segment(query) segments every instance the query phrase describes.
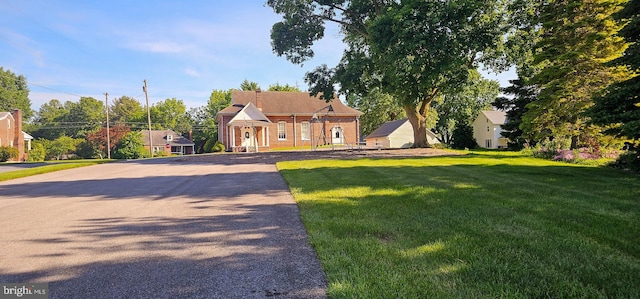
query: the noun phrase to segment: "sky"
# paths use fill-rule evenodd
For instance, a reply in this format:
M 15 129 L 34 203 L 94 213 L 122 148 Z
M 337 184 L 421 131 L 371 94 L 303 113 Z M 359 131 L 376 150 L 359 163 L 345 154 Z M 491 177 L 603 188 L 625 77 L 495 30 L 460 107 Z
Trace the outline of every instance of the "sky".
M 192 108 L 206 105 L 212 90 L 238 88 L 245 79 L 256 82 L 264 89 L 276 83 L 294 85 L 305 91 L 308 87 L 304 81 L 304 74 L 323 64 L 333 67 L 339 62 L 344 48 L 338 28 L 329 25 L 323 39 L 314 45 L 315 58 L 300 65 L 295 65 L 273 53 L 270 42 L 270 32 L 272 25 L 282 19 L 261 0 L 135 0 L 90 1 L 82 0 L 0 0 L 0 66 L 26 78 L 29 85 L 32 108 L 37 111 L 41 105 L 53 99 L 77 102 L 81 96 L 89 96 L 103 101 L 108 92 L 110 101 L 121 96 L 135 97 L 144 105 L 143 79 L 147 81 L 150 104 L 170 98 L 182 99 L 187 107 Z M 492 77 L 506 87 L 510 74 Z

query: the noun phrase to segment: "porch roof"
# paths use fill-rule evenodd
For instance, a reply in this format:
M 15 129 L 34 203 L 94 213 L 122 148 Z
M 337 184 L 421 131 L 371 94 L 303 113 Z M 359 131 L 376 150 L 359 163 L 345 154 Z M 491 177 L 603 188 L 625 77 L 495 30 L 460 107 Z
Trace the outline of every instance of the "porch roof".
M 247 103 L 227 124 L 227 126 L 235 125 L 258 126 L 262 126 L 267 125 L 273 123 L 252 103 Z

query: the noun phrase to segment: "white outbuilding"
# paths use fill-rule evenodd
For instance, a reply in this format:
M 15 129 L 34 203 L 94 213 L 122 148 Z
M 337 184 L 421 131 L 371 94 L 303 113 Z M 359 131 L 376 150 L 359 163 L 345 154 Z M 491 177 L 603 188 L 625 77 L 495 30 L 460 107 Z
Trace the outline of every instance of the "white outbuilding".
M 386 122 L 367 136 L 365 137 L 366 145 L 367 147 L 388 148 L 407 148 L 412 146 L 414 141 L 413 128 L 408 119 L 403 119 L 399 120 Z M 440 143 L 434 133 L 428 130 L 427 133 L 427 139 L 430 145 Z

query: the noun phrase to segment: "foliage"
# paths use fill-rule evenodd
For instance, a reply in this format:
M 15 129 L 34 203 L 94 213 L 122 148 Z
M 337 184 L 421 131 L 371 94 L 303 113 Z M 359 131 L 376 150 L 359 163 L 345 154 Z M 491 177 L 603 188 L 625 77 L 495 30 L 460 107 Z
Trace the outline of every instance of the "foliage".
M 520 156 L 513 152 L 488 151 L 464 156 L 394 159 L 329 160 L 282 162 L 276 165 L 287 182 L 299 207 L 302 220 L 328 279 L 327 295 L 333 298 L 634 298 L 640 296 L 636 281 L 640 281 L 640 242 L 640 178 L 609 168 L 561 163 Z
M 283 85 L 281 85 L 278 83 L 269 86 L 268 91 L 272 91 L 291 92 L 301 92 L 300 88 L 296 86 L 291 86 L 287 84 Z
M 112 156 L 116 159 L 138 159 L 146 156 L 146 152 L 142 139 L 142 134 L 139 132 L 128 132 L 120 141 L 115 148 Z
M 447 144 L 451 143 L 454 128 L 460 123 L 466 123 L 471 124 L 480 113 L 481 111 L 490 109 L 492 101 L 498 96 L 499 90 L 499 85 L 497 81 L 484 79 L 477 70 L 469 70 L 468 83 L 459 90 L 454 92 L 444 93 L 439 97 L 434 100 L 433 108 L 437 113 L 435 127 L 435 131 L 439 136 L 441 142 Z
M 364 137 L 369 134 L 386 122 L 392 121 L 405 118 L 406 116 L 401 104 L 392 96 L 384 93 L 377 89 L 362 95 L 358 95 L 354 93 L 349 94 L 346 98 L 346 101 L 348 105 L 357 109 L 364 113 L 360 117 L 360 123 L 361 133 Z
M 225 150 L 225 145 L 219 141 L 216 141 L 212 148 L 212 152 L 221 152 Z
M 260 88 L 257 82 L 249 81 L 246 79 L 241 83 L 240 88 L 241 90 L 246 91 L 254 91 L 260 89 Z
M 46 140 L 41 140 L 46 150 L 46 160 L 53 160 L 51 159 L 59 160 L 65 157 L 65 156 L 73 154 L 77 147 L 83 140 L 81 139 L 75 139 L 65 135 L 59 137 L 52 141 Z
M 535 141 L 529 141 L 524 138 L 522 129 L 520 127 L 522 123 L 522 117 L 528 110 L 527 105 L 536 100 L 538 91 L 535 86 L 526 85 L 524 79 L 520 79 L 510 80 L 511 86 L 505 88 L 501 88 L 502 93 L 510 96 L 500 96 L 491 104 L 498 109 L 506 112 L 507 122 L 502 127 L 503 131 L 501 135 L 509 139 L 508 144 L 508 149 L 519 150 L 523 149 L 527 145 L 535 145 Z
M 216 143 L 216 140 L 212 139 L 208 139 L 205 143 L 203 147 L 203 151 L 206 153 L 211 153 L 213 152 L 213 148 Z
M 37 140 L 33 140 L 31 145 L 31 149 L 28 153 L 28 159 L 26 159 L 30 162 L 36 162 L 45 161 L 46 155 L 46 149 L 44 145 L 41 141 Z
M 536 44 L 534 62 L 539 69 L 530 81 L 541 89 L 537 99 L 526 106 L 528 110 L 523 114 L 522 127 L 525 137 L 539 140 L 552 136 L 558 138 L 572 138 L 572 148 L 578 148 L 584 138 L 594 137 L 591 132 L 599 130 L 590 127 L 587 123 L 588 119 L 584 114 L 587 109 L 593 105 L 592 97 L 598 92 L 612 83 L 629 78 L 630 72 L 624 67 L 607 66 L 605 63 L 621 56 L 627 44 L 622 38 L 615 35 L 621 27 L 611 16 L 620 9 L 624 0 L 596 0 L 590 1 L 569 0 L 544 2 L 540 10 L 541 38 Z
M 473 135 L 473 127 L 470 123 L 466 122 L 457 122 L 452 133 L 451 147 L 455 149 L 472 149 L 477 147 L 478 145 Z
M 0 146 L 0 162 L 5 162 L 18 158 L 19 153 L 17 149 L 12 147 L 4 146 Z
M 15 74 L 8 69 L 6 70 L 2 67 L 0 67 L 0 111 L 10 112 L 16 109 L 20 109 L 22 112 L 23 120 L 27 121 L 33 116 L 33 112 L 31 108 L 31 102 L 28 97 L 29 95 L 29 91 L 26 78 L 24 76 Z
M 271 32 L 272 48 L 277 55 L 284 56 L 293 63 L 300 64 L 314 56 L 311 45 L 324 36 L 325 22 L 339 23 L 347 48 L 339 65 L 333 69 L 323 65 L 308 73 L 305 80 L 311 87 L 310 92 L 329 101 L 334 93 L 334 84 L 340 83 L 340 92 L 347 95 L 354 93 L 364 96 L 375 87 L 392 96 L 402 105 L 414 129 L 414 147 L 427 147 L 426 122 L 432 100 L 442 91 L 453 91 L 464 84 L 469 70 L 477 67 L 477 62 L 498 69 L 505 63 L 504 41 L 512 26 L 508 8 L 504 1 L 493 0 L 477 1 L 430 1 L 412 0 L 399 2 L 395 1 L 316 1 L 268 0 L 267 4 L 284 18 L 274 25 Z
M 618 157 L 615 162 L 612 163 L 611 166 L 622 169 L 633 171 L 640 174 L 640 151 L 629 151 L 624 153 Z
M 85 146 L 90 150 L 91 156 L 85 156 L 81 155 L 82 157 L 89 158 L 99 157 L 101 159 L 107 156 L 107 131 L 105 127 L 95 132 L 92 132 L 87 135 L 87 141 Z M 117 125 L 109 128 L 109 139 L 111 147 L 109 150 L 112 151 L 124 136 L 131 131 L 129 127 L 121 125 Z
M 97 130 L 102 127 L 106 119 L 106 114 L 103 102 L 90 97 L 83 97 L 77 102 L 68 101 L 64 103 L 54 99 L 42 105 L 35 119 L 35 123 L 37 130 L 32 135 L 36 138 L 43 138 L 53 140 L 62 136 L 68 136 L 74 138 L 85 138 L 88 133 Z
M 608 126 L 606 132 L 615 136 L 626 137 L 631 139 L 640 140 L 640 76 L 636 76 L 627 80 L 613 84 L 601 95 L 594 99 L 595 104 L 589 111 L 593 123 Z M 624 28 L 620 30 L 619 35 L 623 36 L 630 45 L 626 50 L 624 55 L 614 61 L 615 65 L 624 65 L 633 70 L 640 73 L 640 0 L 630 0 L 625 7 L 616 17 L 630 20 Z
M 152 126 L 156 129 L 160 130 L 167 129 L 171 129 L 179 134 L 188 133 L 191 129 L 191 125 L 189 121 L 189 117 L 186 112 L 186 107 L 183 101 L 175 98 L 169 98 L 151 105 L 151 116 Z
M 109 118 L 111 123 L 118 125 L 127 125 L 131 126 L 141 124 L 147 124 L 146 111 L 139 101 L 134 98 L 127 96 L 121 96 L 120 98 L 116 98 L 113 103 L 109 108 Z

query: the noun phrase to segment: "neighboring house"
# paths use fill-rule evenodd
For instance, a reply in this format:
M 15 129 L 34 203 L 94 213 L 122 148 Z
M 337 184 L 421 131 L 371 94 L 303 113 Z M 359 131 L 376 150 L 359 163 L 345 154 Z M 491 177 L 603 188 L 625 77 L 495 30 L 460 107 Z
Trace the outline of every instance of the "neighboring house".
M 359 119 L 361 112 L 345 105 L 337 98 L 328 103 L 316 97 L 312 97 L 306 92 L 248 91 L 233 90 L 232 95 L 232 104 L 218 113 L 216 118 L 218 125 L 218 140 L 223 143 L 228 151 L 250 151 L 254 152 L 276 148 L 309 146 L 313 148 L 322 145 L 355 145 L 359 139 Z
M 30 148 L 30 141 L 34 138 L 22 131 L 22 114 L 21 110 L 17 109 L 11 112 L 0 112 L 0 146 L 6 146 L 16 148 L 18 151 L 17 161 L 27 161 L 28 154 L 25 151 L 25 140 L 27 140 Z
M 151 143 L 154 153 L 162 152 L 166 155 L 176 154 L 179 155 L 186 155 L 194 153 L 194 143 L 188 139 L 171 130 L 151 130 Z M 149 150 L 150 146 L 149 141 L 149 130 L 142 130 L 142 138 L 145 149 Z
M 377 129 L 367 136 L 365 138 L 366 146 L 370 147 L 387 148 L 407 148 L 412 146 L 414 141 L 413 128 L 408 119 L 403 119 L 399 120 L 384 123 Z M 427 129 L 427 139 L 429 144 L 435 144 L 440 143 L 434 133 Z
M 481 111 L 477 118 L 473 123 L 474 132 L 473 133 L 475 139 L 480 147 L 491 149 L 506 148 L 508 139 L 501 135 L 502 130 L 501 126 L 505 124 L 506 120 L 506 112 L 498 111 Z

